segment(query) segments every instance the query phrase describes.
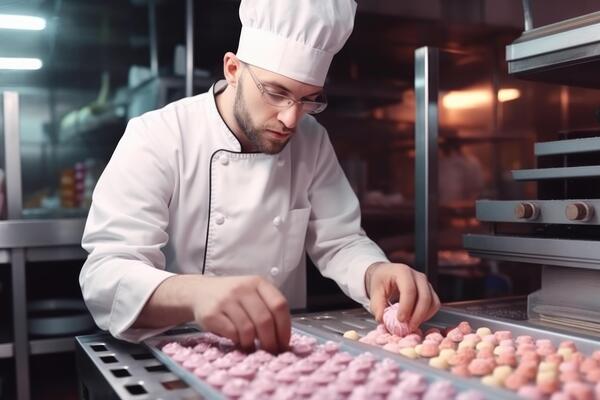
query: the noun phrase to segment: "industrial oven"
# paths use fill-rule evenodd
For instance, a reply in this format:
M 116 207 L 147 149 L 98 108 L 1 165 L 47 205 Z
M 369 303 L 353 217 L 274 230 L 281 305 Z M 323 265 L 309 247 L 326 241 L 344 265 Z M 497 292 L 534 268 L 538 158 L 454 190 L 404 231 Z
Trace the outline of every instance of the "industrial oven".
M 481 200 L 476 203 L 477 218 L 490 224 L 493 233 L 486 235 L 465 235 L 464 246 L 473 255 L 484 258 L 542 265 L 541 289 L 528 297 L 528 318 L 533 321 L 583 328 L 598 332 L 600 318 L 598 290 L 600 286 L 600 218 L 598 214 L 600 205 L 600 125 L 586 129 L 557 131 L 554 140 L 535 143 L 536 168 L 512 171 L 512 178 L 519 182 L 534 181 L 537 185 L 537 198 L 505 201 Z M 600 12 L 540 28 L 527 31 L 506 50 L 509 72 L 518 77 L 546 82 L 600 89 Z

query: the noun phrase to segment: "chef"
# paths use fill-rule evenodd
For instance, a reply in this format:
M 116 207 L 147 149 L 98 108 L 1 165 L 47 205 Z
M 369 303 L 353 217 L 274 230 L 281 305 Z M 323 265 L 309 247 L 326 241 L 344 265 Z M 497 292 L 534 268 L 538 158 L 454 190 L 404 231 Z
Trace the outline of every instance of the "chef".
M 204 329 L 229 338 L 244 348 L 251 348 L 257 339 L 264 350 L 277 351 L 286 348 L 291 334 L 290 310 L 306 306 L 305 253 L 309 255 L 324 277 L 334 278 L 344 293 L 371 310 L 379 321 L 388 302 L 400 299 L 398 318 L 415 328 L 439 309 L 439 300 L 424 275 L 403 264 L 392 264 L 361 228 L 359 203 L 340 167 L 324 127 L 313 116 L 327 107 L 323 86 L 333 55 L 340 50 L 352 31 L 356 5 L 354 0 L 242 0 L 239 13 L 243 24 L 237 53 L 226 52 L 223 61 L 224 80 L 218 82 L 205 93 L 180 100 L 131 120 L 95 189 L 82 244 L 89 254 L 79 277 L 84 299 L 98 326 L 120 339 L 135 342 L 185 322 L 194 321 Z

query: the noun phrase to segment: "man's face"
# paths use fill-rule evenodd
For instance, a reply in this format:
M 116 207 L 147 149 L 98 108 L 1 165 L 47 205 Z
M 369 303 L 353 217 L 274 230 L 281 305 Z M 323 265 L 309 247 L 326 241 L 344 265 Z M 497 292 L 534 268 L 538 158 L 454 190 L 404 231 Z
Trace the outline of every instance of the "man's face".
M 301 83 L 292 79 L 255 67 L 250 67 L 246 65 L 242 69 L 235 96 L 234 109 L 234 116 L 239 126 L 253 146 L 253 151 L 269 154 L 276 154 L 282 151 L 296 131 L 297 124 L 304 113 L 301 105 L 295 104 L 288 108 L 276 107 L 266 102 L 250 73 L 248 68 L 252 68 L 254 76 L 261 82 L 265 89 L 271 92 L 287 96 L 294 99 L 314 100 L 323 88 Z

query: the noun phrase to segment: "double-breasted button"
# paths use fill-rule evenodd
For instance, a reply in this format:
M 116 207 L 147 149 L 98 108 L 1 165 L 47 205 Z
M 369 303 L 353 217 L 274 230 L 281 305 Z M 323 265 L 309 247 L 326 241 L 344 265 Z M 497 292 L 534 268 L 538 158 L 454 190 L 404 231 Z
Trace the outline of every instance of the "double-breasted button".
M 277 267 L 272 267 L 270 271 L 271 276 L 275 277 L 275 276 L 279 275 L 280 271 L 281 270 Z
M 225 216 L 219 213 L 218 212 L 215 216 L 215 223 L 218 225 L 222 225 L 225 221 Z
M 282 223 L 282 218 L 280 216 L 276 216 L 273 220 L 272 222 L 275 227 L 279 227 Z

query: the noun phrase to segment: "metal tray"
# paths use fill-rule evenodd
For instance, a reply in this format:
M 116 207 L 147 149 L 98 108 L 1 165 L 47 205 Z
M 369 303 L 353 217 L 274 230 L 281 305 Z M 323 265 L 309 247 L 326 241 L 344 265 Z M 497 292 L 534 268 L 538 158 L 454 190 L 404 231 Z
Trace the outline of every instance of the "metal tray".
M 294 318 L 293 325 L 293 332 L 304 335 L 315 337 L 320 344 L 330 340 L 341 343 L 340 350 L 355 355 L 366 352 L 370 352 L 379 360 L 387 358 L 394 360 L 404 370 L 409 370 L 422 374 L 429 382 L 442 379 L 451 381 L 459 392 L 471 389 L 477 390 L 488 399 L 520 399 L 514 393 L 484 385 L 477 380 L 460 378 L 446 371 L 435 369 L 417 360 L 412 360 L 376 347 L 346 339 L 340 336 L 341 331 L 332 326 L 323 327 L 316 327 L 312 321 L 324 322 L 336 318 L 326 314 L 312 314 L 310 318 L 302 316 Z M 147 339 L 144 343 L 155 356 L 159 360 L 181 379 L 197 392 L 209 399 L 222 399 L 227 398 L 188 371 L 160 350 L 160 346 L 166 342 L 184 340 L 198 334 L 195 332 L 178 335 L 163 335 Z M 366 332 L 376 325 L 372 319 L 370 325 L 365 325 L 361 322 L 362 318 L 357 312 L 356 317 L 357 322 L 351 321 L 344 322 L 349 326 L 343 331 L 351 329 L 359 330 Z
M 515 392 L 504 389 L 498 389 L 491 391 L 489 387 L 481 384 L 479 378 L 464 378 L 428 366 L 428 358 L 411 360 L 387 351 L 381 348 L 345 339 L 339 337 L 345 332 L 352 329 L 363 335 L 375 328 L 377 324 L 369 313 L 362 309 L 332 312 L 315 315 L 307 314 L 294 319 L 295 325 L 307 330 L 328 331 L 327 337 L 333 340 L 342 340 L 350 346 L 358 349 L 398 360 L 400 364 L 410 365 L 410 369 L 427 369 L 427 373 L 453 380 L 454 382 L 465 381 L 472 385 L 478 385 L 477 388 L 484 387 L 481 391 L 491 397 L 499 391 L 502 398 L 518 397 Z M 541 338 L 550 339 L 556 344 L 564 340 L 572 340 L 577 346 L 579 351 L 589 355 L 596 350 L 600 350 L 600 337 L 577 330 L 557 327 L 543 322 L 516 321 L 499 318 L 492 318 L 471 314 L 458 310 L 444 307 L 429 321 L 421 326 L 426 329 L 431 327 L 444 328 L 448 326 L 454 326 L 463 321 L 468 321 L 473 328 L 488 327 L 493 330 L 510 330 L 515 336 L 522 335 L 530 335 L 535 338 Z
M 492 318 L 446 307 L 442 308 L 433 318 L 422 325 L 425 329 L 435 327 L 441 328 L 457 324 L 463 321 L 468 321 L 474 329 L 485 326 L 493 330 L 510 330 L 515 336 L 522 335 L 530 335 L 536 338 L 543 338 L 550 339 L 556 344 L 564 340 L 572 340 L 582 352 L 589 354 L 596 350 L 600 350 L 600 336 L 589 332 L 572 328 L 559 327 L 534 321 L 517 321 L 496 317 Z M 377 323 L 367 311 L 362 309 L 346 310 L 315 314 L 305 314 L 294 318 L 295 325 L 300 328 L 316 328 L 334 335 L 341 335 L 345 332 L 352 329 L 363 335 L 376 327 Z M 392 354 L 386 351 L 385 354 Z

